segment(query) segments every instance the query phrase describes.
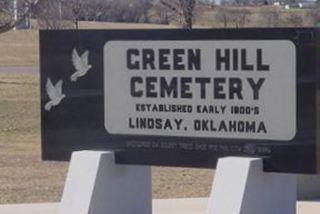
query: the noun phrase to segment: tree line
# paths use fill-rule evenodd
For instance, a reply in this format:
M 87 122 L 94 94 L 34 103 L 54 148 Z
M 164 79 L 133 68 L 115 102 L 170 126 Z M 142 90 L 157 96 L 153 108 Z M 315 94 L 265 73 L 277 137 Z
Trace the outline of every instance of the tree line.
M 39 27 L 43 29 L 58 29 L 73 28 L 78 29 L 80 21 L 96 21 L 146 23 L 166 24 L 173 23 L 180 25 L 184 29 L 192 29 L 195 19 L 202 16 L 202 19 L 210 20 L 204 15 L 209 10 L 215 16 L 210 21 L 216 23 L 220 23 L 220 27 L 246 27 L 251 19 L 262 19 L 265 23 L 265 27 L 276 27 L 280 26 L 283 19 L 291 26 L 299 27 L 304 25 L 304 18 L 295 12 L 286 14 L 274 7 L 263 7 L 256 18 L 249 7 L 242 6 L 255 0 L 224 0 L 222 6 L 215 5 L 213 0 L 0 0 L 0 33 L 10 30 L 27 18 L 31 18 L 37 20 Z M 318 25 L 320 20 L 319 9 L 317 8 L 308 11 L 307 18 L 311 20 L 311 25 Z M 257 3 L 264 4 L 265 0 L 256 0 Z M 17 1 L 16 11 L 12 2 Z
M 98 21 L 121 22 L 150 23 L 168 24 L 170 19 L 174 18 L 176 20 L 181 23 L 183 28 L 192 29 L 193 13 L 196 4 L 196 0 L 17 0 L 17 10 L 15 10 L 13 3 L 16 0 L 0 0 L 0 32 L 4 32 L 13 28 L 27 17 L 33 18 L 37 20 L 41 28 L 52 29 L 71 28 L 69 27 L 79 28 L 79 21 Z

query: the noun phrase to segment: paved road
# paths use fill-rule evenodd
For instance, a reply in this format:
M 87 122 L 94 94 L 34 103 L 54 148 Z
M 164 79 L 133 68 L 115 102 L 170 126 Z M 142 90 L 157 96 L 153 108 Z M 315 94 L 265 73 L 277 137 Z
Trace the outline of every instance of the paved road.
M 19 66 L 5 67 L 1 67 L 0 65 L 0 73 L 3 72 L 24 72 L 39 73 L 39 67 L 37 66 Z

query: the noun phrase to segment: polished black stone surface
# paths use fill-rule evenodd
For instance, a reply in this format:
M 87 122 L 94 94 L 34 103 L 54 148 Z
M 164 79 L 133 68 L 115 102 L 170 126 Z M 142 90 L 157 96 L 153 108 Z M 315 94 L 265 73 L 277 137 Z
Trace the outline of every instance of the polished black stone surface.
M 42 151 L 42 160 L 69 160 L 71 152 L 81 150 L 111 150 L 116 151 L 116 161 L 119 163 L 214 168 L 219 157 L 231 156 L 258 157 L 264 158 L 264 167 L 265 171 L 301 173 L 317 173 L 318 159 L 318 124 L 319 107 L 317 99 L 319 80 L 319 29 L 305 28 L 287 28 L 283 29 L 230 29 L 212 30 L 202 29 L 189 31 L 179 30 L 86 30 L 40 31 L 41 95 Z M 112 135 L 107 132 L 104 126 L 104 116 L 103 49 L 105 42 L 114 40 L 291 40 L 297 47 L 297 135 L 290 141 L 248 140 L 180 137 Z M 72 63 L 70 54 L 75 46 L 81 54 L 84 50 L 90 49 L 89 60 L 92 65 L 92 69 L 85 78 L 77 80 L 77 84 L 69 83 L 70 75 L 74 69 Z M 46 85 L 48 76 L 54 84 L 60 79 L 64 80 L 63 85 L 63 91 L 67 98 L 62 100 L 58 108 L 53 111 L 45 111 L 43 107 L 48 102 L 48 96 L 46 92 Z M 192 150 L 184 150 L 185 145 Z

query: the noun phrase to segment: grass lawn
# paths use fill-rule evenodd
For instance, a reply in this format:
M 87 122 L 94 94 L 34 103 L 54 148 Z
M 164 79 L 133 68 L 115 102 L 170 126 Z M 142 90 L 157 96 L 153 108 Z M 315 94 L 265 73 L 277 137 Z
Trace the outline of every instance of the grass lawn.
M 29 73 L 0 73 L 0 145 L 0 203 L 36 202 L 54 201 L 58 200 L 61 193 L 61 189 L 66 171 L 66 163 L 42 162 L 40 159 L 40 131 L 39 98 L 39 88 L 38 75 Z
M 0 66 L 13 66 L 34 65 L 38 65 L 39 53 L 38 35 L 38 31 L 32 30 L 24 31 L 11 31 L 6 33 L 0 34 Z
M 39 64 L 39 36 L 37 30 L 19 30 L 17 31 L 11 31 L 6 33 L 0 34 L 0 66 L 35 66 Z M 173 26 L 164 25 L 146 24 L 131 24 L 123 23 L 93 22 L 80 22 L 79 29 L 140 29 L 169 28 L 173 28 Z

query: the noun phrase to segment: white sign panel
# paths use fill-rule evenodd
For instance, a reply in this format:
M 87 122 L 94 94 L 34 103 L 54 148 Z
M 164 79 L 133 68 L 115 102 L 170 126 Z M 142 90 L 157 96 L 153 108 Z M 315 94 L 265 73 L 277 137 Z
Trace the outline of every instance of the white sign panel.
M 296 135 L 296 49 L 292 42 L 284 40 L 228 40 L 216 41 L 111 41 L 106 43 L 104 50 L 105 119 L 105 128 L 110 134 L 131 135 L 145 135 L 217 138 L 281 140 L 285 141 L 290 140 Z

